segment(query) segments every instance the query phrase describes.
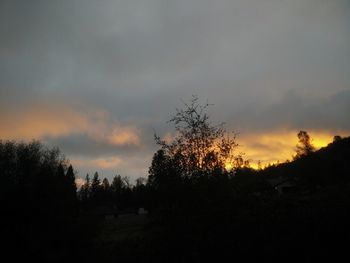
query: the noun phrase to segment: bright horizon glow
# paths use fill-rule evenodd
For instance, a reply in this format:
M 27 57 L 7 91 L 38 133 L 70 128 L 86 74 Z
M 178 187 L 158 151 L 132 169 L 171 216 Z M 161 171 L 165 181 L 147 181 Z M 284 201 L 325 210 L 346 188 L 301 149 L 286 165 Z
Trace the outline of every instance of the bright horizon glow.
M 298 143 L 297 132 L 299 131 L 295 130 L 293 131 L 278 131 L 269 133 L 255 134 L 247 134 L 238 139 L 241 146 L 241 150 L 245 153 L 244 158 L 250 161 L 250 167 L 257 169 L 259 160 L 262 168 L 270 164 L 282 163 L 288 160 L 292 160 L 295 154 L 296 146 Z M 316 150 L 326 146 L 333 141 L 333 136 L 338 135 L 346 137 L 348 133 L 344 132 L 332 133 L 328 131 L 322 131 L 310 130 L 312 131 L 307 131 L 310 136 L 312 143 Z
M 225 163 L 225 169 L 228 171 L 232 170 L 233 166 L 231 162 L 227 162 L 229 163 Z
M 147 143 L 141 140 L 145 138 L 138 129 L 137 125 L 122 125 L 109 122 L 108 114 L 98 111 L 94 114 L 93 112 L 88 115 L 77 112 L 72 109 L 67 107 L 61 116 L 53 115 L 52 113 L 55 109 L 55 105 L 45 105 L 46 110 L 39 114 L 34 114 L 30 111 L 23 115 L 24 122 L 11 120 L 8 124 L 1 127 L 0 131 L 1 139 L 6 140 L 18 139 L 28 141 L 34 139 L 44 141 L 47 136 L 57 137 L 81 132 L 89 136 L 94 139 L 96 143 L 103 143 L 112 147 L 119 147 L 132 146 L 139 150 Z M 262 168 L 270 164 L 282 163 L 293 158 L 298 140 L 297 136 L 298 130 L 281 129 L 274 131 L 264 131 L 252 133 L 247 132 L 237 137 L 237 141 L 240 146 L 234 150 L 233 155 L 244 153 L 243 159 L 249 161 L 250 167 L 257 169 L 259 160 Z M 89 157 L 67 156 L 78 171 L 83 171 L 78 175 L 83 178 L 88 170 L 91 174 L 95 170 L 100 171 L 101 175 L 111 178 L 112 174 L 120 173 L 127 169 L 137 174 L 128 174 L 128 176 L 135 177 L 147 177 L 148 168 L 151 163 L 151 159 L 154 152 L 145 152 L 143 156 L 138 157 L 136 161 L 131 164 L 131 159 L 121 153 L 110 155 L 93 156 Z M 333 131 L 307 130 L 313 144 L 317 150 L 326 146 L 333 141 L 334 135 L 347 136 L 349 133 L 345 131 Z M 174 134 L 167 132 L 164 138 L 168 143 L 174 139 Z M 226 170 L 231 170 L 234 165 L 228 162 L 224 165 Z M 40 112 L 37 107 L 35 112 Z M 29 115 L 35 116 L 28 119 Z M 61 152 L 65 153 L 64 147 Z M 55 118 L 50 118 L 52 114 Z M 55 145 L 60 148 L 61 145 Z

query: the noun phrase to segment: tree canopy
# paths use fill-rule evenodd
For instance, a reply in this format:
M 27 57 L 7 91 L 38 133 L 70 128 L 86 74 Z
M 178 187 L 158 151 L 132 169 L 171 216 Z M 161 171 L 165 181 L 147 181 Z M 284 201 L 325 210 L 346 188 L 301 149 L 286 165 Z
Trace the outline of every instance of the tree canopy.
M 153 182 L 156 177 L 162 174 L 174 175 L 175 171 L 180 177 L 187 178 L 193 178 L 199 175 L 212 175 L 216 173 L 230 172 L 242 163 L 242 156 L 239 154 L 234 154 L 234 150 L 237 148 L 236 135 L 225 130 L 224 123 L 212 124 L 207 111 L 210 104 L 200 104 L 198 96 L 193 96 L 189 103 L 184 102 L 184 109 L 176 109 L 175 115 L 168 121 L 175 125 L 175 136 L 170 142 L 162 139 L 157 135 L 155 135 L 155 141 L 161 148 L 154 156 L 149 172 L 150 174 L 149 181 Z
M 296 154 L 295 159 L 297 159 L 303 156 L 306 156 L 315 151 L 315 147 L 312 145 L 310 135 L 305 131 L 300 130 L 298 134 L 299 143 L 298 144 L 296 147 Z

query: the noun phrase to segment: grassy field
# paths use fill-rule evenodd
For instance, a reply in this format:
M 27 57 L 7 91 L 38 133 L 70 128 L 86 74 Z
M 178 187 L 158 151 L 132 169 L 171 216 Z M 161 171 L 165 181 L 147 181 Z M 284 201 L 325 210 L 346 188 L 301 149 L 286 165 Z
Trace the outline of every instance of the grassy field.
M 100 231 L 96 241 L 106 243 L 113 242 L 119 242 L 130 239 L 144 239 L 146 232 L 146 226 L 149 221 L 147 215 L 125 214 L 126 215 L 121 215 L 116 218 L 109 218 L 102 220 L 99 224 Z
M 128 214 L 126 215 L 121 215 L 116 218 L 110 218 L 99 221 L 99 229 L 98 234 L 94 240 L 92 246 L 96 257 L 94 261 L 98 260 L 98 262 L 115 262 L 116 260 L 120 262 L 144 262 L 145 259 L 152 260 L 157 258 L 158 254 L 157 248 L 154 244 L 159 242 L 162 231 L 161 227 L 152 224 L 149 216 L 145 215 Z

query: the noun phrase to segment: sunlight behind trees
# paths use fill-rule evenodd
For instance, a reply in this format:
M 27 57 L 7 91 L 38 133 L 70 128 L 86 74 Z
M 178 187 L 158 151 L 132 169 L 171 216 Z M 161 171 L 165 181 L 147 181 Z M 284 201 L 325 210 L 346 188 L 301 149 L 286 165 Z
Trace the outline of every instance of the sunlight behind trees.
M 201 105 L 197 96 L 193 96 L 189 103 L 184 102 L 184 109 L 177 109 L 175 114 L 169 122 L 174 124 L 177 135 L 170 141 L 163 140 L 157 135 L 155 135 L 156 142 L 162 149 L 162 156 L 171 163 L 176 166 L 181 175 L 185 177 L 191 177 L 202 174 L 212 174 L 214 170 L 223 172 L 229 170 L 242 166 L 243 159 L 241 154 L 235 152 L 238 145 L 235 134 L 227 132 L 224 127 L 224 123 L 214 125 L 210 122 L 207 110 L 210 105 L 208 103 Z

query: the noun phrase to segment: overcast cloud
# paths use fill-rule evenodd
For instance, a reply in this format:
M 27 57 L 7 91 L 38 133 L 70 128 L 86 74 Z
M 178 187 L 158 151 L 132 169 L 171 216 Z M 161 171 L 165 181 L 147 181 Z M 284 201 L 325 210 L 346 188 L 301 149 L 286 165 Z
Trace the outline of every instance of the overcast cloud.
M 108 178 L 117 173 L 133 177 L 147 176 L 147 169 L 156 147 L 153 140 L 153 131 L 165 135 L 172 131 L 166 122 L 177 107 L 181 107 L 181 99 L 189 99 L 193 93 L 213 104 L 211 115 L 216 122 L 226 121 L 228 127 L 241 133 L 242 139 L 249 138 L 254 158 L 260 158 L 257 150 L 262 147 L 259 134 L 275 136 L 303 129 L 311 130 L 316 134 L 350 134 L 350 2 L 346 0 L 216 0 L 118 0 L 62 0 L 40 1 L 0 0 L 0 134 L 2 139 L 40 139 L 50 145 L 57 145 L 76 165 L 80 176 L 97 171 Z M 265 145 L 266 150 L 272 145 Z

